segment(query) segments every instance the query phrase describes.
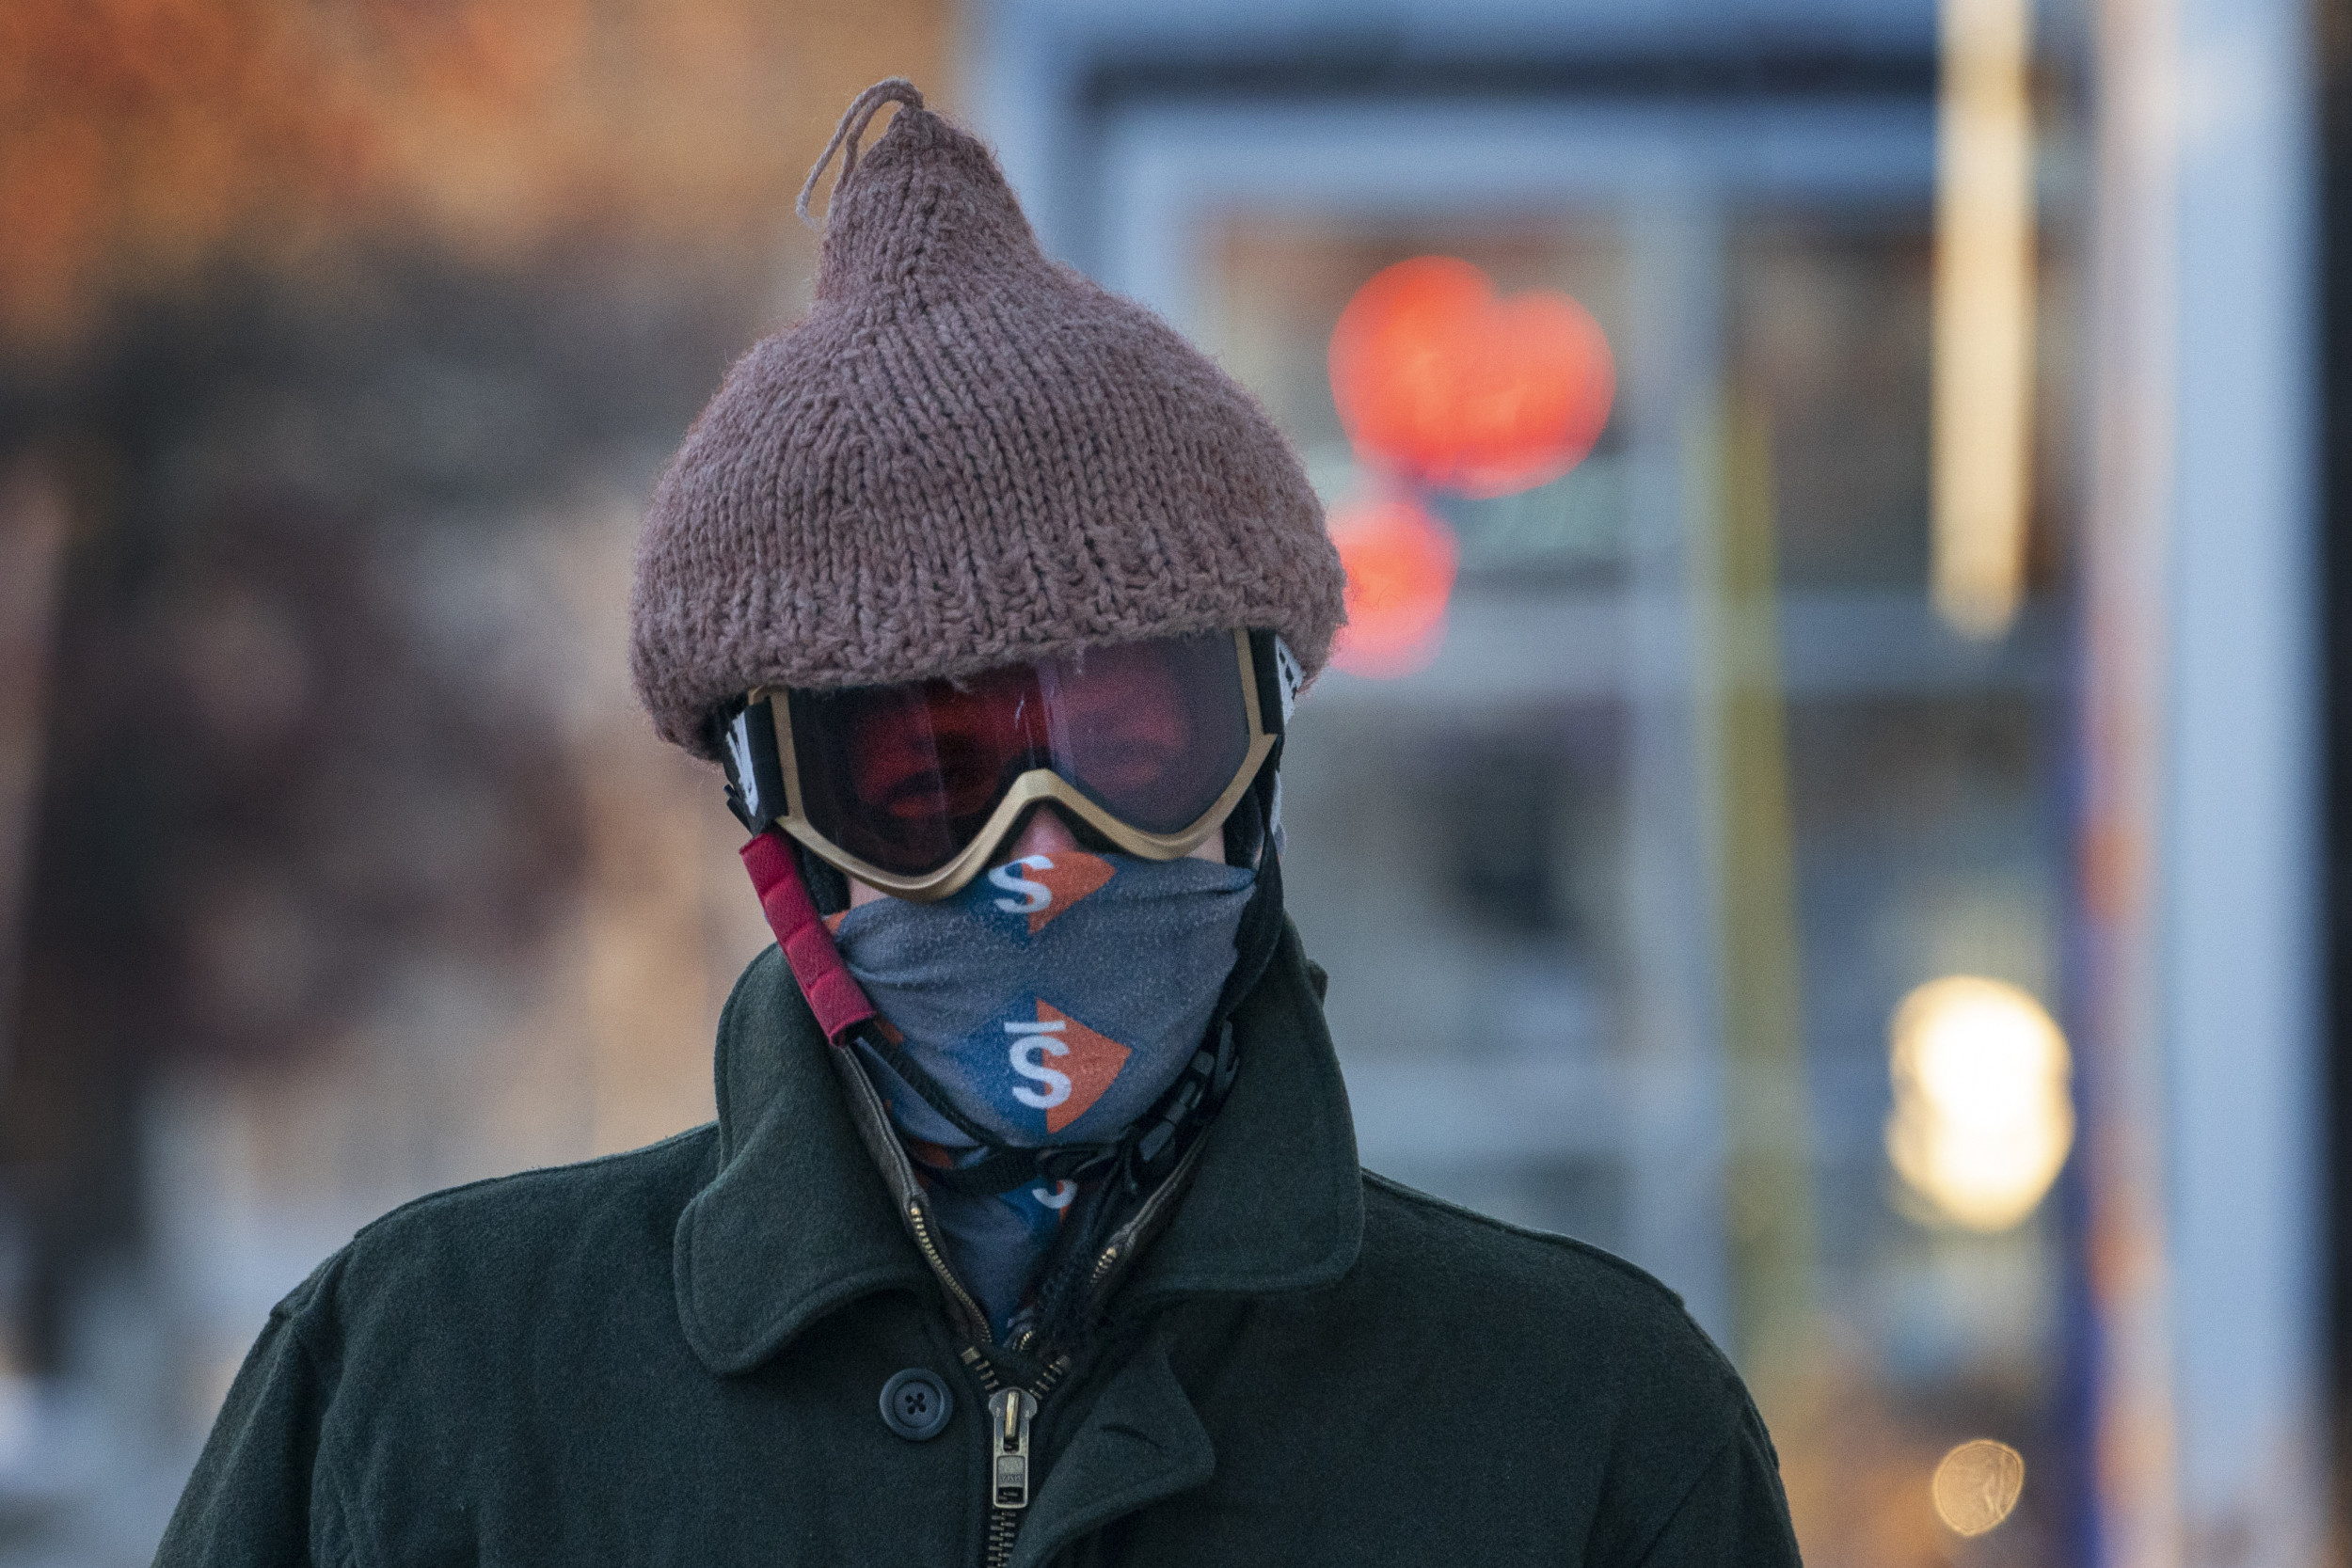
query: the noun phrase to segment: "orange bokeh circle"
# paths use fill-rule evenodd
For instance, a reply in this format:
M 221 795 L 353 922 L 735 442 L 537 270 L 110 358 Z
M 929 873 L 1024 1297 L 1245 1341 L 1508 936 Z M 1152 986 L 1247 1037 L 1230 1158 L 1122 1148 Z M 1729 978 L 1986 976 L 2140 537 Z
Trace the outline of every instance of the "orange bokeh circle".
M 1341 629 L 1332 657 L 1334 667 L 1359 674 L 1385 678 L 1406 674 L 1428 664 L 1442 639 L 1445 610 L 1455 577 L 1458 550 L 1452 531 L 1413 499 L 1385 495 L 1346 503 L 1332 513 L 1328 529 L 1344 568 L 1347 624 Z
M 1456 258 L 1424 257 L 1394 264 L 1368 280 L 1350 300 L 1336 326 L 1329 348 L 1329 376 L 1342 422 L 1362 461 L 1410 483 L 1483 498 L 1517 493 L 1562 476 L 1585 456 L 1606 424 L 1614 393 L 1613 361 L 1604 333 L 1584 308 L 1565 293 L 1538 289 L 1500 299 L 1485 272 Z

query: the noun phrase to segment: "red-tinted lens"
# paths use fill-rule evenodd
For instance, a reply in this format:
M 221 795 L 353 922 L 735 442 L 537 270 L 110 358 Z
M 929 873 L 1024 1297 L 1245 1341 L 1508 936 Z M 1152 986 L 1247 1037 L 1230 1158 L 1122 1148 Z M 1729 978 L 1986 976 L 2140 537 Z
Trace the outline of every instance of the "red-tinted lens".
M 1030 714 L 1039 705 L 1028 670 L 988 672 L 961 688 L 945 681 L 881 689 L 861 707 L 845 736 L 853 798 L 864 807 L 901 822 L 942 816 L 953 818 L 987 810 L 1005 765 L 1032 747 Z
M 1214 805 L 1248 757 L 1249 735 L 1240 666 L 1230 633 L 1106 647 L 1039 667 L 1052 754 L 1048 766 L 1124 823 L 1150 833 L 1171 834 L 1189 827 Z
M 1013 782 L 1034 768 L 1051 769 L 1130 827 L 1156 834 L 1181 832 L 1211 809 L 1248 756 L 1249 732 L 1239 663 L 1230 633 L 1107 647 L 963 678 L 791 695 L 789 710 L 803 812 L 812 827 L 849 854 L 895 875 L 920 876 L 943 866 L 970 843 Z

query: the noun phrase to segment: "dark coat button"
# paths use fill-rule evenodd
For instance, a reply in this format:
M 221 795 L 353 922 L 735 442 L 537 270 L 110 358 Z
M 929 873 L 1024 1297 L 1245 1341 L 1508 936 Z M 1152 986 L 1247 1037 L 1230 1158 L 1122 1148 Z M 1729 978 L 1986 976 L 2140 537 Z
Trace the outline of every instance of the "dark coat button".
M 929 1439 L 944 1429 L 952 1415 L 953 1400 L 947 1386 L 930 1370 L 911 1367 L 893 1375 L 883 1386 L 880 1402 L 882 1418 L 894 1433 L 914 1442 Z

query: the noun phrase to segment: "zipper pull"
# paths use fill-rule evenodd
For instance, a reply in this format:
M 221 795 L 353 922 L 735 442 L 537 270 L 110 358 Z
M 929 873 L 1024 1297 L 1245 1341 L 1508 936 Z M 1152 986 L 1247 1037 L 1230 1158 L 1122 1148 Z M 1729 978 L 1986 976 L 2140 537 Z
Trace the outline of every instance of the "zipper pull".
M 1029 1500 L 1030 1424 L 1038 1404 L 1033 1395 L 1019 1389 L 1004 1389 L 993 1395 L 989 1402 L 993 1475 L 993 1507 L 999 1510 L 1025 1509 Z

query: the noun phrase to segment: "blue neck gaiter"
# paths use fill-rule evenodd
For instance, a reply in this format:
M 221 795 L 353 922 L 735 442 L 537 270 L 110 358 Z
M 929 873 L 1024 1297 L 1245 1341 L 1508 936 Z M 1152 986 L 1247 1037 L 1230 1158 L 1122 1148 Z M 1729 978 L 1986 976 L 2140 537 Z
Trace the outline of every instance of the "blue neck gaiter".
M 1217 997 L 1235 960 L 1235 936 L 1253 890 L 1254 872 L 1192 858 L 1162 863 L 1126 855 L 1059 851 L 1008 861 L 948 898 L 927 906 L 889 898 L 863 904 L 841 918 L 834 939 L 849 970 L 902 1040 L 901 1049 L 969 1120 L 1006 1144 L 1023 1147 L 1113 1142 L 1173 1084 L 1200 1044 Z M 933 1205 L 956 1267 L 1002 1337 L 1019 1314 L 1075 1189 L 1066 1181 L 980 1196 L 933 1186 Z M 986 1154 L 867 1047 L 858 1047 L 919 1167 L 966 1163 Z

